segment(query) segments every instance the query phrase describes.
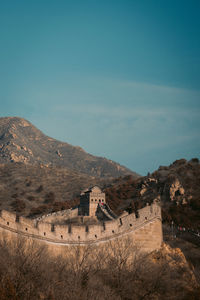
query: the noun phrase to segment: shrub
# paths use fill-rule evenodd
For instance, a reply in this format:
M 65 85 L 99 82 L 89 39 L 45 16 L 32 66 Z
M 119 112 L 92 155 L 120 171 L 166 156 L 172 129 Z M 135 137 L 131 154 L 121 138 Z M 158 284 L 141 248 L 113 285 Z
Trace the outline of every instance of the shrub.
M 40 185 L 36 190 L 37 193 L 39 193 L 43 191 L 43 185 Z
M 24 201 L 19 199 L 17 199 L 13 201 L 11 205 L 14 209 L 16 212 L 21 212 L 25 209 L 26 205 Z

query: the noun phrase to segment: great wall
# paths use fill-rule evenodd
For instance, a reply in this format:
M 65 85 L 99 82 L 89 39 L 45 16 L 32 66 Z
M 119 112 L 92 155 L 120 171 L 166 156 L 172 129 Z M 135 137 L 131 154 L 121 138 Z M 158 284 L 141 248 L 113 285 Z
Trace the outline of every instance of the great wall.
M 143 251 L 149 252 L 160 248 L 163 240 L 162 229 L 161 208 L 158 200 L 154 200 L 152 204 L 138 210 L 137 214 L 133 213 L 129 214 L 125 213 L 117 217 L 111 212 L 105 202 L 105 195 L 96 187 L 83 193 L 81 197 L 80 206 L 76 208 L 46 215 L 36 219 L 29 219 L 4 210 L 0 211 L 0 230 L 2 233 L 17 237 L 20 236 L 38 241 L 46 244 L 50 247 L 63 246 L 68 247 L 74 245 L 83 245 L 93 244 L 98 245 L 116 239 L 122 239 L 127 236 L 132 239 L 134 243 L 140 246 Z M 96 218 L 97 212 L 100 217 L 100 221 Z M 63 222 L 66 224 L 58 224 L 58 222 Z

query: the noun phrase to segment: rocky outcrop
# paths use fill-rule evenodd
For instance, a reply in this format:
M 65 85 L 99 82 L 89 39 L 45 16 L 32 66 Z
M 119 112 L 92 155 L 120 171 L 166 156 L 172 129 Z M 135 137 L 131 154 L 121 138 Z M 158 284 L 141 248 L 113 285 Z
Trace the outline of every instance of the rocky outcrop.
M 108 196 L 107 197 L 109 204 L 113 210 L 117 213 L 126 207 L 128 211 L 136 210 L 146 203 L 151 203 L 154 198 L 160 196 L 164 221 L 171 222 L 172 220 L 177 224 L 181 224 L 185 227 L 194 228 L 199 231 L 200 225 L 200 164 L 198 158 L 194 158 L 189 161 L 181 159 L 174 162 L 169 166 L 162 166 L 153 173 L 141 178 L 135 180 L 128 176 L 115 182 L 112 187 L 109 187 L 106 191 Z M 119 206 L 115 205 L 116 202 Z
M 189 290 L 195 286 L 197 286 L 197 281 L 195 277 L 194 273 L 187 261 L 185 256 L 181 250 L 180 248 L 174 248 L 170 247 L 168 243 L 163 243 L 161 249 L 158 251 L 152 253 L 152 259 L 157 263 L 163 263 L 167 264 L 170 269 L 176 271 L 174 270 L 180 269 L 182 278 L 183 279 L 189 283 L 188 288 Z
M 185 192 L 185 191 L 180 182 L 177 177 L 174 182 L 171 185 L 169 189 L 170 196 L 170 200 L 173 201 L 176 199 L 176 196 L 180 196 L 178 195 L 183 196 Z

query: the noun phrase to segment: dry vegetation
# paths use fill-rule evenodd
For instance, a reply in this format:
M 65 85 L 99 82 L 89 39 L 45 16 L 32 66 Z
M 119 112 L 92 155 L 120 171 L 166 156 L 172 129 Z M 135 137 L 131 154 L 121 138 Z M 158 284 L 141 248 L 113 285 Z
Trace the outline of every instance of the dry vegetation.
M 12 163 L 8 164 L 0 165 L 0 187 L 1 191 L 0 196 L 0 209 L 6 209 L 11 211 L 15 211 L 19 214 L 25 216 L 34 216 L 50 212 L 69 208 L 78 203 L 73 199 L 80 194 L 80 191 L 92 185 L 99 184 L 100 186 L 104 184 L 103 180 L 74 172 L 70 172 L 65 168 L 37 166 L 31 165 L 26 165 L 22 163 Z
M 199 284 L 200 284 L 200 238 L 194 236 L 185 232 L 178 232 L 173 227 L 173 231 L 172 233 L 172 229 L 169 225 L 165 224 L 164 226 L 163 224 L 163 233 L 165 242 L 169 244 L 172 248 L 180 248 L 183 253 L 188 263 L 191 267 L 194 272 L 194 273 Z
M 0 244 L 0 290 L 1 300 L 35 300 L 33 299 L 53 300 L 60 299 L 64 300 L 93 299 L 127 300 L 158 299 L 173 299 L 186 300 L 199 299 L 200 293 L 199 287 L 196 283 L 191 272 L 180 256 L 173 252 L 168 253 L 170 260 L 166 258 L 165 252 L 156 252 L 150 255 L 144 255 L 127 239 L 123 245 L 118 241 L 118 245 L 108 244 L 106 248 L 97 249 L 91 246 L 71 248 L 67 253 L 66 257 L 50 257 L 46 248 L 39 246 L 34 242 L 29 242 L 28 246 L 21 240 L 14 241 L 10 244 L 4 239 Z
M 168 167 L 161 167 L 149 176 L 150 178 L 158 180 L 156 182 L 148 183 L 146 192 L 141 195 L 142 186 L 147 182 L 148 177 L 144 177 L 136 179 L 130 175 L 122 178 L 115 179 L 113 184 L 105 189 L 107 201 L 115 212 L 115 213 L 119 214 L 127 207 L 132 211 L 140 208 L 145 205 L 146 202 L 151 203 L 153 199 L 159 195 L 161 197 L 162 211 L 162 215 L 163 221 L 169 223 L 173 220 L 176 225 L 180 225 L 189 228 L 193 228 L 200 231 L 200 164 L 198 159 L 196 157 L 190 161 L 183 159 L 176 161 Z M 177 194 L 173 202 L 170 198 L 169 189 L 170 186 L 177 178 L 185 190 L 183 196 Z M 181 201 L 184 196 L 185 202 Z

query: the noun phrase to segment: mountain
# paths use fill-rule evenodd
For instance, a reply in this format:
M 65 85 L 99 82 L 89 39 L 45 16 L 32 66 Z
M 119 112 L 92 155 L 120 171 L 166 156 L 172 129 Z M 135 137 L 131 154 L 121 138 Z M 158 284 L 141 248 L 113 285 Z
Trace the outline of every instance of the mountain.
M 78 200 L 78 196 L 82 190 L 96 184 L 102 187 L 111 183 L 114 178 L 130 174 L 136 179 L 139 175 L 124 167 L 108 159 L 94 156 L 87 153 L 79 147 L 75 147 L 67 143 L 61 142 L 46 136 L 29 122 L 21 118 L 13 117 L 6 118 L 0 118 L 0 209 L 5 209 L 13 211 L 25 216 L 33 216 L 58 210 L 65 209 L 77 204 Z
M 113 161 L 101 157 L 97 157 L 87 153 L 82 148 L 73 146 L 67 143 L 58 141 L 45 135 L 28 121 L 24 119 L 16 117 L 8 117 L 4 118 L 0 118 L 0 164 L 11 162 L 20 162 L 33 165 L 37 164 L 38 165 L 57 167 L 63 167 L 67 169 L 91 176 L 104 178 L 107 177 L 117 177 L 131 174 L 137 177 L 137 174 Z

